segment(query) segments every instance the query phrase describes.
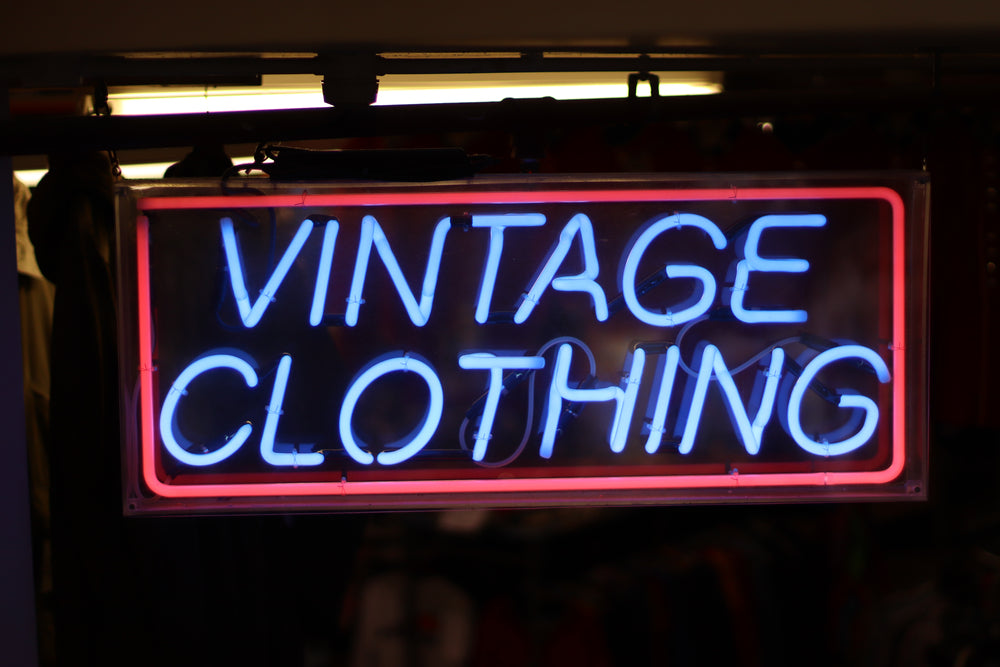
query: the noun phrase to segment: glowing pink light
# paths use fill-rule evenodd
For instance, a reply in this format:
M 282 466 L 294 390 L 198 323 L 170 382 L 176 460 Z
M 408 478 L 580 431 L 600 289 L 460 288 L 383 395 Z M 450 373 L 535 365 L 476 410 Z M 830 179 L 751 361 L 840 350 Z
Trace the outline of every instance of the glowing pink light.
M 138 200 L 139 211 L 244 208 L 466 204 L 643 202 L 793 200 L 884 200 L 892 211 L 892 248 L 893 336 L 892 355 L 893 399 L 891 460 L 883 470 L 850 472 L 813 472 L 607 477 L 377 481 L 175 484 L 163 481 L 157 473 L 153 381 L 148 218 L 139 215 L 136 226 L 138 313 L 141 401 L 141 464 L 144 481 L 151 491 L 164 498 L 358 496 L 438 494 L 452 496 L 464 494 L 805 487 L 880 485 L 897 479 L 905 467 L 906 330 L 905 315 L 905 211 L 901 195 L 888 187 L 833 187 L 804 188 L 576 190 L 538 190 L 515 192 L 487 192 L 356 193 L 249 196 L 202 196 L 175 198 L 145 198 Z

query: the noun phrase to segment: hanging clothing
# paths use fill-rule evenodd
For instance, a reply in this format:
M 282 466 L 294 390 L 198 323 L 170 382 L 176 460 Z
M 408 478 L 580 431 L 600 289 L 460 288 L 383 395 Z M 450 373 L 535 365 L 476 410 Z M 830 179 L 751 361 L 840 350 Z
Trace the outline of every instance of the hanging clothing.
M 15 177 L 13 182 L 15 211 L 15 224 L 21 324 L 21 336 L 24 382 L 24 395 L 26 414 L 26 430 L 33 525 L 38 536 L 47 536 L 50 515 L 49 498 L 49 470 L 47 446 L 50 388 L 50 349 L 54 287 L 43 276 L 36 260 L 33 246 L 28 235 L 27 207 L 31 191 Z
M 58 660 L 79 664 L 101 664 L 105 652 L 122 641 L 117 617 L 126 612 L 122 569 L 127 567 L 120 544 L 120 470 L 118 421 L 117 356 L 112 258 L 114 217 L 111 163 L 102 153 L 50 157 L 50 169 L 38 185 L 27 206 L 30 238 L 40 270 L 56 287 L 52 315 L 49 453 L 50 457 L 54 596 Z
M 36 614 L 39 637 L 39 659 L 41 666 L 54 664 L 54 644 L 52 610 L 51 523 L 49 447 L 50 356 L 54 287 L 41 273 L 28 233 L 27 207 L 31 194 L 29 188 L 14 177 L 13 184 L 16 249 L 25 415 L 25 437 L 28 466 L 32 536 L 32 547 L 36 597 Z
M 300 562 L 288 552 L 288 531 L 281 517 L 189 518 L 174 521 L 123 517 L 123 505 L 119 392 L 133 389 L 119 386 L 116 311 L 114 182 L 110 160 L 102 153 L 50 156 L 50 169 L 38 185 L 28 207 L 30 235 L 41 270 L 56 286 L 52 328 L 51 401 L 52 536 L 56 655 L 59 665 L 114 667 L 140 663 L 147 667 L 238 664 L 244 667 L 282 667 L 302 664 L 289 584 L 282 577 L 260 576 L 279 563 Z

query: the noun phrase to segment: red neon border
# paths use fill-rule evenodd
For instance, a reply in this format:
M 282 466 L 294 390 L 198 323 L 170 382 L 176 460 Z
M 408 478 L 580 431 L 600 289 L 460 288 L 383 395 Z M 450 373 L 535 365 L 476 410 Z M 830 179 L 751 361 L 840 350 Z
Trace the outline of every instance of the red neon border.
M 753 200 L 817 200 L 875 199 L 887 202 L 892 210 L 893 343 L 892 348 L 893 401 L 892 456 L 889 467 L 879 471 L 607 477 L 465 480 L 441 480 L 175 485 L 162 482 L 156 473 L 154 421 L 148 217 L 138 216 L 136 232 L 142 431 L 142 475 L 149 489 L 161 497 L 180 498 L 304 496 L 379 496 L 392 495 L 610 491 L 851 485 L 879 485 L 895 480 L 904 470 L 906 433 L 905 412 L 905 211 L 901 196 L 889 187 L 808 187 L 727 189 L 545 190 L 510 192 L 471 191 L 461 192 L 311 194 L 254 196 L 199 196 L 184 198 L 147 198 L 138 200 L 139 211 L 229 208 L 422 205 L 441 204 L 490 204 Z

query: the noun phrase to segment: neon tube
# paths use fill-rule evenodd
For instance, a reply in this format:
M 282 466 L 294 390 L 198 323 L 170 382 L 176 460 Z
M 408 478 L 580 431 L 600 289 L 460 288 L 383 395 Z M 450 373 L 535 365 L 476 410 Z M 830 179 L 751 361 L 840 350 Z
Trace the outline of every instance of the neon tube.
M 646 452 L 652 454 L 657 452 L 661 444 L 667 415 L 680 358 L 679 349 L 677 345 L 671 345 L 667 350 L 665 358 L 658 367 L 658 374 L 660 374 L 660 381 L 657 392 L 651 400 L 651 405 L 655 405 L 654 411 L 648 426 L 649 434 L 645 446 Z
M 856 434 L 840 442 L 830 443 L 822 436 L 817 440 L 807 437 L 801 425 L 801 404 L 806 390 L 813 379 L 825 366 L 840 360 L 852 358 L 862 359 L 871 365 L 880 383 L 887 383 L 891 380 L 888 368 L 883 360 L 874 350 L 858 345 L 844 345 L 822 352 L 809 362 L 796 382 L 789 397 L 787 409 L 789 429 L 794 440 L 804 451 L 823 457 L 836 456 L 851 452 L 865 444 L 874 433 L 878 423 L 879 411 L 877 404 L 871 399 L 862 395 L 844 394 L 840 396 L 839 407 L 860 409 L 865 411 L 864 424 Z
M 504 243 L 504 230 L 508 227 L 531 227 L 544 225 L 546 220 L 545 216 L 541 214 L 506 214 L 502 215 L 472 215 L 472 227 L 477 228 L 486 227 L 490 229 L 490 239 L 487 260 L 484 266 L 476 308 L 475 319 L 479 324 L 483 324 L 487 321 L 491 304 Z
M 632 361 L 629 365 L 629 372 L 622 380 L 624 391 L 617 414 L 613 422 L 609 439 L 611 451 L 618 454 L 624 450 L 628 433 L 628 426 L 631 422 L 635 407 L 645 365 L 646 354 L 644 349 L 637 347 L 632 353 Z
M 224 216 L 220 221 L 222 236 L 231 283 L 241 319 L 245 327 L 252 328 L 258 324 L 268 306 L 274 299 L 274 295 L 287 274 L 314 226 L 313 220 L 307 218 L 302 223 L 256 301 L 250 307 L 250 299 L 246 288 L 242 263 L 232 219 Z
M 693 390 L 687 389 L 685 390 L 688 405 L 682 438 L 678 448 L 679 454 L 688 454 L 692 450 L 705 401 L 709 382 L 712 376 L 717 349 L 714 345 L 708 344 L 702 350 L 702 356 Z M 687 384 L 690 388 L 690 379 Z
M 751 224 L 743 247 L 742 253 L 745 258 L 737 263 L 736 276 L 730 303 L 731 310 L 739 320 L 748 323 L 799 323 L 807 321 L 809 315 L 803 310 L 783 310 L 747 309 L 742 305 L 748 285 L 750 272 L 806 273 L 809 268 L 809 261 L 797 258 L 762 258 L 758 252 L 758 247 L 763 230 L 774 228 L 814 228 L 823 227 L 826 223 L 826 216 L 815 214 L 807 215 L 766 215 L 759 218 Z
M 140 211 L 286 207 L 369 206 L 455 204 L 527 204 L 601 202 L 757 201 L 779 199 L 798 201 L 863 199 L 884 203 L 892 213 L 892 350 L 891 354 L 893 410 L 891 429 L 891 457 L 885 469 L 846 472 L 805 472 L 742 474 L 643 475 L 630 477 L 591 477 L 476 480 L 434 480 L 351 482 L 178 483 L 161 479 L 157 459 L 155 388 L 158 376 L 155 366 L 149 251 L 149 220 L 143 214 L 137 217 L 135 247 L 138 292 L 139 364 L 143 482 L 159 497 L 180 499 L 189 498 L 287 496 L 332 496 L 377 497 L 387 495 L 552 492 L 706 488 L 727 489 L 881 485 L 897 480 L 907 463 L 906 378 L 907 349 L 906 306 L 906 207 L 898 192 L 884 186 L 830 187 L 689 188 L 577 189 L 502 192 L 488 191 L 397 193 L 313 193 L 139 198 L 136 205 Z
M 325 309 L 325 305 L 335 244 L 339 229 L 338 220 L 332 219 L 325 224 L 324 234 L 312 303 L 310 313 L 310 326 L 318 326 L 322 323 Z
M 743 406 L 742 399 L 720 352 L 716 348 L 713 363 L 714 373 L 722 390 L 731 419 L 748 454 L 755 455 L 759 453 L 763 432 L 772 415 L 781 371 L 784 361 L 784 352 L 780 347 L 772 349 L 770 362 L 762 400 L 751 423 L 747 409 Z
M 771 353 L 768 375 L 761 402 L 752 422 L 721 353 L 716 346 L 707 343 L 703 350 L 694 391 L 691 397 L 679 450 L 682 455 L 692 451 L 711 378 L 715 376 L 725 399 L 730 418 L 747 453 L 753 455 L 759 453 L 763 431 L 772 416 L 781 368 L 784 362 L 784 351 L 780 348 L 774 348 Z
M 243 377 L 248 387 L 254 388 L 258 382 L 258 378 L 252 366 L 245 360 L 229 354 L 213 354 L 201 358 L 191 363 L 178 377 L 171 386 L 162 406 L 159 421 L 160 436 L 164 446 L 171 455 L 182 463 L 193 466 L 209 466 L 226 459 L 238 450 L 251 434 L 252 428 L 250 424 L 242 424 L 220 449 L 202 454 L 191 453 L 176 437 L 176 410 L 181 397 L 187 394 L 187 388 L 193 380 L 202 374 L 214 370 L 227 368 L 239 372 Z M 188 448 L 192 443 L 180 436 Z
M 549 285 L 559 291 L 579 291 L 590 294 L 598 321 L 605 321 L 609 315 L 606 297 L 602 289 L 596 282 L 599 271 L 593 228 L 590 220 L 585 214 L 576 214 L 567 224 L 560 233 L 559 239 L 551 251 L 544 266 L 533 284 L 523 297 L 514 315 L 514 322 L 519 325 L 526 320 Z M 580 274 L 553 279 L 568 253 L 573 240 L 579 234 L 584 268 Z
M 725 248 L 727 241 L 720 229 L 711 221 L 702 216 L 688 213 L 679 213 L 659 219 L 649 226 L 636 240 L 628 252 L 622 275 L 622 289 L 626 304 L 634 316 L 641 321 L 654 326 L 669 327 L 676 326 L 698 318 L 706 313 L 715 299 L 716 281 L 710 272 L 702 267 L 691 265 L 666 265 L 665 269 L 668 277 L 694 278 L 702 283 L 702 293 L 696 304 L 675 313 L 668 309 L 663 313 L 656 313 L 647 309 L 639 303 L 635 288 L 639 264 L 643 255 L 655 238 L 667 230 L 690 226 L 700 229 L 709 235 L 715 248 L 720 250 Z
M 272 466 L 314 466 L 323 463 L 325 458 L 321 452 L 310 452 L 298 453 L 293 446 L 291 452 L 277 452 L 275 439 L 282 408 L 292 361 L 291 356 L 286 354 L 281 357 L 276 371 L 275 382 L 267 409 L 267 414 L 260 444 L 260 451 L 263 459 Z
M 763 438 L 763 432 L 773 413 L 783 367 L 785 354 L 782 348 L 777 347 L 772 350 L 771 360 L 768 369 L 760 374 L 765 377 L 761 396 L 757 399 L 755 391 L 750 404 L 757 404 L 757 411 L 751 426 L 752 435 L 758 452 Z
M 568 383 L 568 376 L 571 364 L 572 346 L 564 342 L 558 349 L 556 361 L 553 371 L 548 398 L 548 403 L 539 455 L 544 458 L 551 458 L 553 448 L 558 429 L 559 419 L 562 413 L 562 401 L 581 402 L 604 402 L 612 400 L 616 401 L 616 409 L 611 428 L 609 440 L 616 454 L 623 449 L 628 427 L 623 418 L 627 407 L 630 416 L 634 406 L 636 393 L 632 393 L 632 404 L 626 407 L 626 391 L 616 386 L 586 389 L 569 388 Z M 629 385 L 633 379 L 641 377 L 644 352 L 633 357 L 632 371 L 629 375 Z
M 351 425 L 353 414 L 359 399 L 367 387 L 382 376 L 394 372 L 414 372 L 424 379 L 430 393 L 428 408 L 420 425 L 408 436 L 386 447 L 400 447 L 391 451 L 387 449 L 378 454 L 377 461 L 383 465 L 395 465 L 408 459 L 420 452 L 433 436 L 439 424 L 443 410 L 443 388 L 435 371 L 428 363 L 415 355 L 402 353 L 397 356 L 390 356 L 374 362 L 368 366 L 351 382 L 342 404 L 339 419 L 339 430 L 341 439 L 347 453 L 358 463 L 369 465 L 377 458 L 365 449 L 365 443 L 359 443 Z
M 464 369 L 489 370 L 488 391 L 485 405 L 478 426 L 472 458 L 478 462 L 484 459 L 489 442 L 492 437 L 492 429 L 503 388 L 503 371 L 526 369 L 536 370 L 544 367 L 544 357 L 498 356 L 491 352 L 462 354 L 459 358 L 459 366 Z
M 345 318 L 347 325 L 352 327 L 357 324 L 359 308 L 363 302 L 362 291 L 367 271 L 371 250 L 373 245 L 383 262 L 413 324 L 421 328 L 426 324 L 430 316 L 441 260 L 445 238 L 450 228 L 450 217 L 439 221 L 434 231 L 423 283 L 419 305 L 410 289 L 380 225 L 373 216 L 365 215 L 362 221 L 362 230 Z

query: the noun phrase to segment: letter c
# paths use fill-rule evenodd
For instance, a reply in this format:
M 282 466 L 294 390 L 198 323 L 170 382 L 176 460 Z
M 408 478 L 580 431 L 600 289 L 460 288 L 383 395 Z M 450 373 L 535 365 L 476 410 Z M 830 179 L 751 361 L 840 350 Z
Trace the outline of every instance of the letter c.
M 188 447 L 192 444 L 176 432 L 176 411 L 180 398 L 186 394 L 188 385 L 196 378 L 206 372 L 217 369 L 228 368 L 239 372 L 243 377 L 248 387 L 254 388 L 258 383 L 258 377 L 252 366 L 242 358 L 229 354 L 213 354 L 198 359 L 190 364 L 179 376 L 171 386 L 162 407 L 159 422 L 161 438 L 164 446 L 173 457 L 184 464 L 195 466 L 209 466 L 226 459 L 240 448 L 251 434 L 252 426 L 248 423 L 241 425 L 234 435 L 221 447 L 213 451 L 202 454 L 193 453 L 178 441 L 178 437 L 185 442 Z

